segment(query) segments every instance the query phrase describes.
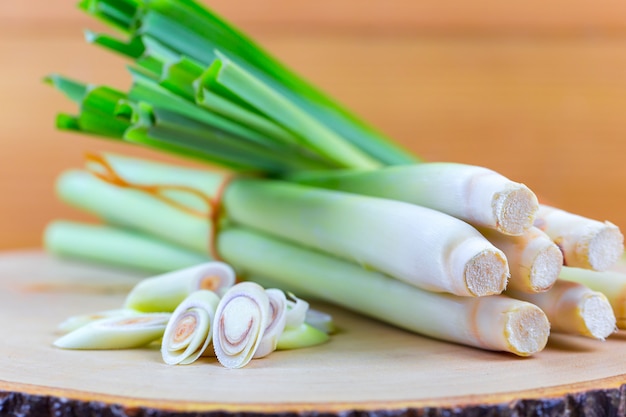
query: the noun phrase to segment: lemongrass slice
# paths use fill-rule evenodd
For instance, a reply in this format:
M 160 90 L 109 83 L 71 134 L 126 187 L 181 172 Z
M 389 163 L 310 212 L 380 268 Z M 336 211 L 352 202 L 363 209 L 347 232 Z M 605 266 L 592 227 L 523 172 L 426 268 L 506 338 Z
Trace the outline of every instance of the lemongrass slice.
M 504 252 L 508 260 L 510 271 L 510 276 L 507 289 L 529 292 L 540 292 L 549 289 L 557 279 L 563 263 L 563 256 L 558 246 L 544 232 L 532 226 L 523 234 L 519 236 L 508 236 L 491 229 L 480 229 L 481 233 L 495 246 Z
M 209 290 L 221 294 L 233 285 L 236 279 L 235 273 L 232 267 L 226 263 L 214 261 L 144 279 L 137 284 L 127 295 L 124 307 L 144 312 L 172 312 L 189 294 L 201 289 Z
M 446 163 L 440 162 L 387 167 L 369 171 L 346 171 L 311 173 L 296 173 L 291 178 L 302 183 L 344 191 L 408 202 L 437 210 L 463 220 L 475 226 L 495 229 L 504 234 L 519 235 L 532 226 L 539 203 L 534 193 L 524 185 L 513 181 L 496 172 L 483 167 L 454 163 Z
M 548 338 L 550 325 L 543 311 L 533 304 L 499 295 L 487 297 L 463 297 L 425 291 L 375 271 L 365 269 L 358 265 L 248 229 L 231 227 L 221 231 L 218 243 L 220 251 L 226 260 L 239 268 L 250 277 L 269 277 L 278 285 L 288 291 L 311 294 L 320 299 L 419 334 L 485 349 L 510 352 L 522 356 L 532 355 L 544 348 Z
M 538 293 L 527 293 L 507 290 L 507 295 L 533 303 L 542 309 L 546 314 L 551 324 L 552 330 L 556 332 L 578 335 L 603 340 L 616 330 L 616 319 L 609 301 L 606 296 L 598 291 L 594 291 L 582 284 L 570 281 L 558 280 L 549 291 Z
M 278 289 L 269 288 L 265 290 L 269 300 L 271 314 L 269 322 L 264 332 L 260 343 L 254 353 L 253 358 L 260 358 L 268 355 L 275 350 L 279 339 L 281 336 L 285 328 L 287 320 L 287 300 L 284 292 Z
M 626 274 L 621 272 L 611 271 L 595 271 L 579 268 L 564 267 L 561 272 L 560 279 L 579 283 L 584 285 L 595 291 L 599 291 L 605 295 L 610 303 L 616 317 L 617 327 L 621 329 L 626 329 Z
M 170 316 L 170 313 L 145 313 L 127 317 L 113 317 L 94 321 L 64 335 L 53 342 L 54 346 L 65 349 L 125 349 L 142 347 L 162 337 Z
M 278 350 L 287 350 L 300 349 L 315 346 L 327 342 L 330 338 L 329 334 L 313 326 L 306 323 L 301 323 L 300 326 L 285 328 L 278 342 L 276 348 Z
M 434 210 L 403 202 L 322 189 L 278 181 L 241 179 L 230 183 L 224 194 L 223 202 L 226 214 L 233 222 L 322 251 L 377 270 L 404 281 L 428 290 L 466 296 L 481 296 L 497 294 L 504 290 L 509 272 L 505 255 L 486 240 L 476 229 L 453 217 Z
M 624 252 L 624 238 L 619 228 L 610 222 L 602 222 L 567 212 L 563 210 L 541 204 L 534 225 L 548 234 L 562 250 L 564 257 L 564 266 L 584 268 L 600 271 L 607 270 L 613 266 Z
M 216 314 L 213 330 L 213 344 L 218 361 L 227 368 L 240 368 L 248 364 L 253 357 L 262 339 L 271 318 L 271 312 L 269 298 L 262 287 L 252 282 L 243 282 L 233 286 L 224 295 L 220 301 Z
M 187 296 L 173 312 L 165 330 L 161 346 L 161 352 L 164 362 L 170 365 L 192 363 L 205 353 L 212 340 L 212 328 L 218 304 L 220 300 L 217 294 L 208 290 L 198 290 Z
M 68 333 L 92 322 L 107 318 L 118 318 L 134 316 L 142 313 L 135 310 L 122 308 L 123 309 L 118 309 L 106 310 L 93 313 L 74 315 L 69 317 L 63 321 L 57 326 L 57 330 L 62 333 Z
M 285 327 L 298 327 L 306 321 L 308 310 L 309 312 L 309 303 L 304 300 L 297 297 L 292 293 L 288 293 L 287 306 L 286 316 L 286 320 Z
M 334 333 L 336 329 L 332 315 L 318 310 L 317 309 L 309 308 L 306 313 L 305 319 L 305 323 L 322 331 L 328 334 Z

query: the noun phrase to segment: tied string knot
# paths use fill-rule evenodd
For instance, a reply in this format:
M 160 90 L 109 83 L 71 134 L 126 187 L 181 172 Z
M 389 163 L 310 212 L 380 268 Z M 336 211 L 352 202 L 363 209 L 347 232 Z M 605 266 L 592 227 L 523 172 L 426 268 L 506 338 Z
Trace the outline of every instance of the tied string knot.
M 221 260 L 216 243 L 221 211 L 221 201 L 228 184 L 234 179 L 235 175 L 225 175 L 216 190 L 214 195 L 210 196 L 199 190 L 189 186 L 170 184 L 142 184 L 129 181 L 119 175 L 109 161 L 103 155 L 89 154 L 85 156 L 88 162 L 87 169 L 91 174 L 103 181 L 116 186 L 143 192 L 172 207 L 193 216 L 205 219 L 209 222 L 210 230 L 208 238 L 209 255 L 215 260 Z M 191 207 L 180 202 L 167 194 L 172 191 L 184 192 L 195 196 L 205 203 L 207 210 L 202 210 Z M 101 169 L 95 169 L 96 165 Z

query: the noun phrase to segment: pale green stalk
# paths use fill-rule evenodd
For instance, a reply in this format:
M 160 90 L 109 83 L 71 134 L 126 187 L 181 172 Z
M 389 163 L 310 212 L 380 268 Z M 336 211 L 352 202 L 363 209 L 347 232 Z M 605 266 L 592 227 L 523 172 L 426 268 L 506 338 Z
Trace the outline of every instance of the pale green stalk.
M 603 340 L 616 331 L 616 319 L 610 303 L 605 295 L 598 291 L 594 291 L 582 284 L 570 281 L 558 280 L 551 289 L 541 293 L 528 293 L 507 290 L 507 295 L 522 300 L 535 304 L 545 312 L 551 324 L 552 331 L 556 332 L 583 336 Z
M 537 214 L 535 225 L 551 237 L 560 247 L 564 255 L 564 262 L 566 266 L 590 269 L 601 271 L 610 269 L 624 253 L 624 238 L 619 228 L 610 222 L 602 222 L 545 205 L 541 205 Z
M 564 267 L 561 272 L 559 278 L 565 280 L 582 284 L 593 290 L 603 293 L 608 299 L 613 309 L 617 322 L 618 329 L 626 329 L 626 274 L 615 271 L 604 271 L 600 272 L 580 268 Z
M 211 342 L 215 315 L 219 301 L 218 295 L 212 291 L 206 290 L 198 290 L 189 294 L 174 310 L 164 332 L 161 347 L 161 352 L 164 362 L 170 365 L 183 364 L 189 364 L 194 362 L 205 353 Z
M 504 252 L 508 260 L 511 274 L 507 287 L 509 289 L 526 292 L 540 292 L 548 290 L 557 279 L 563 264 L 563 256 L 558 246 L 543 232 L 532 226 L 523 234 L 519 236 L 510 236 L 502 234 L 492 229 L 479 229 L 484 236 L 495 246 Z
M 228 265 L 222 262 L 213 261 L 152 277 L 141 280 L 130 292 L 125 299 L 124 308 L 145 312 L 173 312 L 179 304 L 191 294 L 199 290 L 210 290 L 220 294 L 226 292 L 235 282 L 236 278 L 234 270 Z
M 532 226 L 538 206 L 537 197 L 524 185 L 513 181 L 496 172 L 483 167 L 454 163 L 424 163 L 418 164 L 386 167 L 374 170 L 350 170 L 307 172 L 294 173 L 288 176 L 290 180 L 319 187 L 408 202 L 437 210 L 467 222 L 477 227 L 491 228 L 510 235 L 519 235 Z
M 163 313 L 145 313 L 126 317 L 112 317 L 94 321 L 68 333 L 54 341 L 54 346 L 65 349 L 88 349 L 92 350 L 109 349 L 125 349 L 141 347 L 161 338 L 171 314 Z

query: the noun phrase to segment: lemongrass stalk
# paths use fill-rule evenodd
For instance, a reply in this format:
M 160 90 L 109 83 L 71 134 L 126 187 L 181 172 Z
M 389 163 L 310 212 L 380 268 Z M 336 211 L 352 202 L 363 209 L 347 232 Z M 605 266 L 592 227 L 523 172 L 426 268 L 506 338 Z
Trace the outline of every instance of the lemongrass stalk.
M 264 332 L 271 319 L 270 303 L 264 288 L 252 282 L 242 282 L 232 287 L 222 298 L 218 306 L 212 335 L 214 348 L 218 361 L 227 368 L 240 368 L 248 364 L 253 357 L 262 340 Z
M 330 338 L 328 333 L 307 323 L 302 323 L 301 326 L 285 328 L 276 346 L 276 350 L 287 350 L 298 349 L 315 346 L 327 342 Z
M 54 346 L 65 349 L 89 349 L 93 350 L 108 349 L 126 349 L 142 347 L 162 337 L 170 316 L 166 313 L 145 313 L 128 317 L 113 317 L 94 321 L 60 337 L 53 342 Z
M 144 312 L 173 312 L 184 299 L 197 290 L 209 290 L 221 294 L 225 293 L 235 283 L 236 277 L 233 268 L 226 263 L 214 261 L 170 272 L 142 280 L 129 292 L 123 307 Z
M 608 299 L 611 305 L 617 321 L 618 328 L 622 329 L 626 329 L 626 274 L 614 271 L 594 271 L 580 268 L 564 267 L 560 274 L 560 279 L 579 283 L 588 287 L 593 290 L 603 293 Z
M 506 288 L 525 292 L 540 292 L 548 290 L 557 279 L 563 263 L 563 256 L 557 245 L 543 232 L 536 228 L 532 227 L 521 236 L 508 236 L 491 229 L 479 229 L 490 242 L 504 252 L 508 260 L 511 275 Z
M 228 228 L 221 233 L 218 241 L 220 250 L 225 260 L 251 276 L 268 277 L 289 291 L 315 294 L 319 298 L 407 330 L 437 339 L 449 341 L 485 349 L 510 352 L 522 356 L 532 355 L 545 347 L 549 333 L 549 323 L 544 313 L 535 305 L 503 296 L 479 297 L 462 297 L 425 291 L 374 271 L 367 270 L 346 261 L 273 238 L 261 233 L 242 228 Z
M 267 356 L 275 350 L 279 340 L 285 328 L 287 321 L 287 300 L 283 291 L 275 288 L 268 288 L 266 292 L 269 302 L 271 314 L 267 327 L 264 331 L 261 341 L 254 353 L 253 358 L 261 358 Z
M 407 203 L 267 180 L 234 179 L 225 190 L 222 201 L 225 215 L 232 221 L 332 253 L 366 266 L 372 267 L 423 288 L 435 291 L 446 291 L 459 295 L 480 296 L 500 293 L 505 287 L 509 272 L 505 256 L 473 228 L 460 220 L 436 211 Z M 141 230 L 206 253 L 210 251 L 211 226 L 204 218 L 191 216 L 156 200 L 153 196 L 132 189 L 115 187 L 83 173 L 70 172 L 62 177 L 58 184 L 58 192 L 65 201 L 97 215 L 112 223 Z M 118 160 L 114 166 L 118 167 L 129 160 Z M 134 178 L 126 178 L 133 183 Z
M 219 300 L 218 295 L 212 291 L 206 290 L 197 290 L 190 294 L 177 306 L 168 322 L 162 339 L 161 350 L 163 361 L 170 365 L 194 363 L 208 349 L 212 339 L 212 329 Z
M 434 210 L 407 203 L 328 190 L 276 181 L 241 179 L 231 182 L 224 193 L 223 202 L 226 215 L 233 222 L 339 256 L 367 267 L 373 268 L 404 281 L 428 290 L 446 292 L 466 296 L 480 296 L 498 294 L 505 287 L 509 272 L 505 256 L 473 228 L 464 222 Z
M 86 261 L 105 264 L 105 265 L 135 270 L 143 274 L 158 274 L 188 267 L 210 261 L 210 257 L 180 247 L 139 233 L 132 230 L 124 230 L 105 226 L 58 220 L 47 225 L 44 234 L 44 246 L 48 252 L 63 258 L 76 258 Z
M 134 316 L 142 313 L 135 310 L 122 308 L 118 309 L 114 309 L 101 311 L 93 313 L 73 315 L 67 318 L 57 326 L 57 330 L 62 333 L 68 333 L 92 322 L 107 318 L 118 318 Z
M 584 268 L 602 271 L 611 268 L 618 260 L 624 251 L 624 238 L 619 228 L 610 222 L 602 222 L 571 213 L 564 210 L 541 204 L 536 218 L 535 225 L 549 235 L 560 247 L 564 256 L 564 262 L 565 266 Z
M 583 336 L 603 340 L 616 331 L 616 319 L 609 301 L 605 295 L 598 291 L 594 291 L 582 284 L 563 280 L 558 280 L 550 290 L 540 293 L 528 293 L 507 290 L 507 295 L 535 304 L 545 312 L 551 324 L 552 331 Z
M 534 193 L 524 185 L 513 181 L 494 171 L 478 166 L 454 163 L 423 163 L 403 166 L 395 166 L 374 170 L 354 170 L 307 172 L 291 174 L 288 178 L 301 183 L 343 191 L 403 201 L 431 208 L 448 214 L 478 227 L 491 228 L 508 235 L 519 235 L 532 226 L 539 203 Z

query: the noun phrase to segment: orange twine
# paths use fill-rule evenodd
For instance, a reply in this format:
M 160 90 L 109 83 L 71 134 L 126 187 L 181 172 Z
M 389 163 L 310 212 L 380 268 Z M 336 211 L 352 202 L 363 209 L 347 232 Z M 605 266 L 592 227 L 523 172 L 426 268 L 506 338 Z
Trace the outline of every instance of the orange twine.
M 114 169 L 106 158 L 101 155 L 91 154 L 86 154 L 86 161 L 98 164 L 106 171 L 102 172 L 96 171 L 88 167 L 88 171 L 93 175 L 106 182 L 116 186 L 144 192 L 165 203 L 177 209 L 194 216 L 209 220 L 211 225 L 209 238 L 209 255 L 216 260 L 221 260 L 216 245 L 219 218 L 221 211 L 221 201 L 224 193 L 228 185 L 236 176 L 232 174 L 224 176 L 213 197 L 208 196 L 204 193 L 192 187 L 169 184 L 153 184 L 149 185 L 143 184 L 133 183 L 121 177 Z M 164 193 L 169 190 L 183 191 L 194 195 L 204 201 L 207 206 L 207 211 L 197 210 L 180 203 Z

